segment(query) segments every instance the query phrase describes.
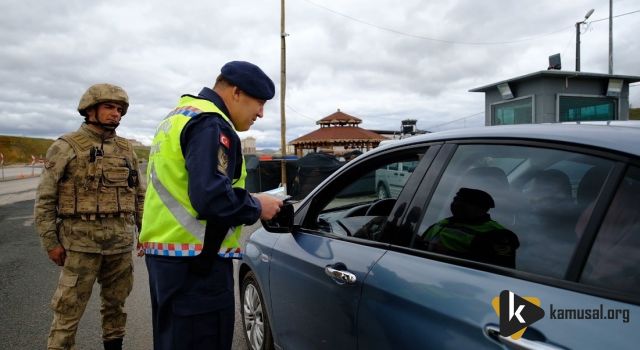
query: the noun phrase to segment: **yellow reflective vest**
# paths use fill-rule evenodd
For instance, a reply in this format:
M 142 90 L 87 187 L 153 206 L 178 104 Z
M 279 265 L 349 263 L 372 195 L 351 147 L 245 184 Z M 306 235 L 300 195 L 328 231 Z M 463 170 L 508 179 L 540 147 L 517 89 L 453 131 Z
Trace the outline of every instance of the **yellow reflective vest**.
M 141 232 L 139 240 L 142 244 L 146 254 L 168 256 L 196 256 L 202 252 L 205 234 L 206 220 L 197 220 L 197 211 L 192 207 L 188 194 L 188 174 L 180 142 L 180 135 L 187 122 L 201 113 L 217 113 L 228 123 L 235 132 L 235 128 L 227 116 L 213 103 L 207 100 L 185 95 L 180 100 L 178 105 L 158 126 L 152 143 L 147 171 L 147 186 Z M 229 229 L 221 245 L 218 256 L 230 258 L 242 258 L 240 242 L 242 225 Z M 244 159 L 242 159 L 242 169 L 240 178 L 233 181 L 233 188 L 245 188 L 246 169 Z

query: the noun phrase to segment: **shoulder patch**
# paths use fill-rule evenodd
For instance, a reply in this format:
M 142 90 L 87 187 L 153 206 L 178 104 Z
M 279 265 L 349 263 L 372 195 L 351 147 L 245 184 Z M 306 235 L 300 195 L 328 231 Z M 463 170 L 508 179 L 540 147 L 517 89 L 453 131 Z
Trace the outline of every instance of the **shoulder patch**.
M 55 166 L 55 161 L 54 161 L 47 159 L 46 159 L 44 163 L 44 167 L 47 169 L 49 169 Z
M 220 135 L 220 143 L 228 149 L 230 148 L 230 141 L 229 137 L 225 135 L 225 134 L 221 132 Z
M 221 148 L 219 148 L 218 151 L 218 164 L 217 168 L 219 172 L 225 175 L 227 175 L 227 170 L 229 162 L 229 160 L 228 156 L 225 151 Z

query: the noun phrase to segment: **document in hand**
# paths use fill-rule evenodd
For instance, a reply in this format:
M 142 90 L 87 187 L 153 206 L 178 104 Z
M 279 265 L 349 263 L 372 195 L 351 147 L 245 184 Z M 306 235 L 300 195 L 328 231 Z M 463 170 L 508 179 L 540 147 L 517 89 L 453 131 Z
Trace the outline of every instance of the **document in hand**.
M 280 199 L 285 200 L 291 198 L 291 196 L 287 194 L 286 188 L 287 187 L 283 186 L 276 187 L 278 188 L 262 192 L 273 196 L 274 196 Z

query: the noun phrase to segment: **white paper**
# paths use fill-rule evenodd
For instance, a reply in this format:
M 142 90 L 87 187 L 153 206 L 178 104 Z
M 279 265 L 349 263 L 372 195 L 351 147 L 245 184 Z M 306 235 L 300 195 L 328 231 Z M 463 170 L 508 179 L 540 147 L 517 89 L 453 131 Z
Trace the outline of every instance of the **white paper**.
M 266 191 L 262 192 L 268 194 L 283 200 L 285 200 L 291 198 L 291 196 L 287 195 L 286 188 L 285 186 L 280 186 L 276 188 L 271 190 Z

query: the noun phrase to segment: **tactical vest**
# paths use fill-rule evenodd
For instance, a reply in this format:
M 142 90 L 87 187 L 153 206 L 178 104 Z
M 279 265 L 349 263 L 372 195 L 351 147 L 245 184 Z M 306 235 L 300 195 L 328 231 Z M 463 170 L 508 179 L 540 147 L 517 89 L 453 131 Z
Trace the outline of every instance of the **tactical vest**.
M 202 252 L 207 221 L 197 219 L 197 213 L 191 204 L 188 193 L 188 175 L 180 141 L 182 131 L 188 121 L 202 113 L 215 113 L 221 116 L 231 127 L 235 133 L 235 128 L 227 116 L 210 101 L 190 96 L 183 96 L 178 105 L 158 126 L 152 143 L 147 171 L 147 190 L 145 198 L 142 230 L 139 238 L 144 247 L 145 254 L 168 256 L 196 256 Z M 229 258 L 242 258 L 240 239 L 242 226 L 229 228 L 218 252 L 219 256 Z M 245 188 L 246 173 L 244 159 L 242 159 L 242 168 L 240 177 L 232 181 L 233 188 Z
M 72 147 L 76 155 L 75 159 L 69 163 L 64 178 L 58 183 L 58 214 L 63 217 L 81 217 L 88 220 L 93 220 L 97 217 L 113 216 L 136 212 L 136 193 L 135 189 L 138 185 L 138 175 L 135 169 L 133 150 L 126 139 L 116 136 L 113 154 L 104 152 L 101 143 L 84 134 L 80 130 L 60 137 Z

